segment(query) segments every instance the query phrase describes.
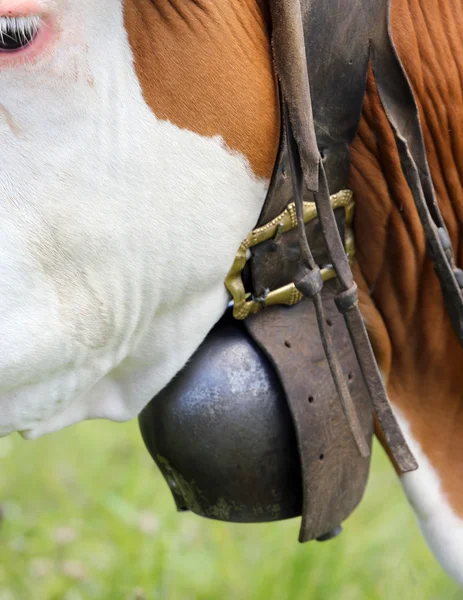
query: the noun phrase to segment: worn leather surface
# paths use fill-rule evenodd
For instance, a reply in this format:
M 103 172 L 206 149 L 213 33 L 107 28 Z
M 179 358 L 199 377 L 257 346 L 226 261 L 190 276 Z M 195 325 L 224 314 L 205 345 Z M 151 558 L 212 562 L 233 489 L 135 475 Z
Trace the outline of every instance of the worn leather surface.
M 288 398 L 296 428 L 302 471 L 303 505 L 300 541 L 308 541 L 319 537 L 334 529 L 346 519 L 362 498 L 368 477 L 370 458 L 360 456 L 343 411 L 328 365 L 320 336 L 313 304 L 307 299 L 293 307 L 274 306 L 246 319 L 245 323 L 248 330 L 270 359 L 275 367 Z M 322 295 L 323 303 L 335 347 L 361 423 L 363 433 L 370 448 L 373 434 L 373 421 L 371 407 L 360 370 L 343 320 L 334 303 L 337 285 L 334 280 L 323 287 Z
M 252 281 L 252 285 L 255 295 L 260 296 L 264 294 L 265 288 L 272 290 L 290 283 L 294 281 L 297 275 L 301 259 L 301 255 L 297 230 L 292 229 L 279 237 L 277 240 L 271 239 L 252 248 L 250 262 Z M 330 258 L 327 252 L 319 220 L 315 219 L 305 225 L 306 230 L 311 246 L 314 258 L 321 267 L 330 264 Z M 339 208 L 335 210 L 336 221 L 343 240 L 345 233 L 345 220 L 343 208 Z
M 319 244 L 312 231 L 307 232 L 299 218 L 298 243 L 302 250 L 298 260 L 290 237 L 253 249 L 251 265 L 252 278 L 259 291 L 285 284 L 291 272 L 298 289 L 312 299 L 313 304 L 303 303 L 303 308 L 269 308 L 248 319 L 247 329 L 274 362 L 287 395 L 299 441 L 303 479 L 304 508 L 300 540 L 305 541 L 321 535 L 347 517 L 362 494 L 366 479 L 363 467 L 368 460 L 364 440 L 372 439 L 365 421 L 370 421 L 373 408 L 398 468 L 404 473 L 418 467 L 391 409 L 358 305 L 357 289 L 343 246 L 343 240 L 330 203 L 330 195 L 346 187 L 349 168 L 349 148 L 358 126 L 365 90 L 368 64 L 372 60 L 382 101 L 396 136 L 404 170 L 417 203 L 433 258 L 457 333 L 461 334 L 461 293 L 457 281 L 460 277 L 453 263 L 451 249 L 443 250 L 440 230 L 445 230 L 435 199 L 426 159 L 417 110 L 411 89 L 389 35 L 389 0 L 270 0 L 275 65 L 280 84 L 282 112 L 282 136 L 274 174 L 258 227 L 279 214 L 291 199 L 299 207 L 303 200 L 315 200 L 320 225 L 329 258 L 337 274 L 336 289 L 330 288 L 330 299 L 320 284 L 320 258 L 314 250 Z M 316 468 L 315 451 L 305 438 L 313 440 L 316 429 L 321 444 L 329 444 L 326 426 L 332 421 L 343 432 L 330 454 L 329 468 Z M 327 412 L 305 411 L 302 390 L 312 385 L 312 381 L 322 390 L 333 384 L 339 401 L 334 408 L 329 391 L 321 402 Z M 365 386 L 353 397 L 346 379 L 346 361 L 357 361 Z M 318 331 L 318 350 L 324 349 L 319 377 L 308 368 L 309 379 L 305 380 L 304 357 L 308 361 Z M 291 361 L 282 349 L 282 335 L 293 335 Z M 343 499 L 324 510 L 326 499 L 331 494 Z M 303 339 L 300 320 L 305 318 L 310 337 Z M 334 320 L 333 311 L 337 314 L 334 335 L 325 324 Z
M 390 0 L 270 0 L 272 15 L 274 56 L 282 92 L 282 102 L 287 104 L 293 133 L 297 141 L 307 189 L 317 193 L 325 173 L 330 194 L 345 186 L 349 165 L 349 147 L 358 126 L 365 89 L 368 64 L 371 60 L 379 94 L 395 136 L 404 173 L 413 195 L 426 236 L 428 249 L 441 285 L 447 308 L 459 340 L 463 345 L 463 271 L 456 267 L 452 248 L 437 202 L 427 162 L 418 111 L 412 90 L 391 38 L 389 16 Z M 290 183 L 280 176 L 285 172 L 287 145 L 283 137 L 270 193 L 259 222 L 265 222 L 273 212 L 280 209 L 274 196 L 287 197 Z M 338 255 L 337 270 L 347 290 L 351 278 L 340 256 L 340 246 L 332 235 L 329 247 Z M 329 216 L 321 211 L 327 235 L 330 235 Z
M 346 184 L 348 172 L 348 148 L 357 128 L 365 89 L 367 70 L 372 46 L 377 45 L 377 55 L 393 56 L 394 64 L 399 64 L 388 34 L 389 5 L 387 0 L 336 1 L 328 3 L 316 0 L 271 0 L 274 57 L 281 88 L 282 104 L 287 113 L 285 137 L 279 155 L 280 161 L 287 155 L 291 168 L 293 193 L 298 196 L 301 185 L 297 178 L 303 178 L 305 187 L 313 193 L 330 258 L 335 269 L 340 287 L 336 306 L 343 313 L 368 390 L 372 404 L 398 467 L 403 472 L 414 469 L 416 465 L 390 407 L 358 305 L 357 291 L 339 233 L 328 196 Z M 335 355 L 328 351 L 331 343 L 329 334 L 323 330 L 323 319 L 318 318 L 321 336 L 324 341 L 328 360 L 344 405 L 348 397 L 335 374 L 340 372 Z M 316 269 L 309 258 L 304 266 L 307 280 Z M 401 68 L 393 74 L 399 78 L 404 89 L 409 85 Z M 262 214 L 268 213 L 273 196 L 269 194 L 268 203 Z M 286 177 L 280 187 L 289 185 Z M 285 172 L 287 166 L 279 164 L 279 168 Z M 416 135 L 420 134 L 418 122 Z M 296 143 L 288 143 L 292 137 Z M 301 173 L 297 173 L 299 163 Z

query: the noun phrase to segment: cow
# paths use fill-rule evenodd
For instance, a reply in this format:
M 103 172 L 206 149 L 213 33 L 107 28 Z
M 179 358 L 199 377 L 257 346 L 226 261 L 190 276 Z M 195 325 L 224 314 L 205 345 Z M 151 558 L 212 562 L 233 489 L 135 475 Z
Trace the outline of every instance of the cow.
M 272 61 L 268 2 L 264 0 L 0 0 L 0 428 L 0 436 L 16 432 L 30 440 L 87 419 L 129 420 L 136 416 L 185 364 L 226 309 L 229 300 L 223 282 L 241 241 L 257 222 L 266 195 L 278 149 L 280 130 L 278 88 Z M 427 541 L 442 567 L 463 587 L 463 493 L 459 484 L 463 462 L 460 434 L 463 424 L 461 372 L 463 352 L 451 327 L 438 282 L 426 253 L 423 231 L 400 166 L 396 147 L 370 74 L 360 127 L 352 148 L 350 186 L 356 197 L 355 229 L 357 252 L 355 272 L 363 315 L 395 412 L 421 468 L 400 478 Z M 461 85 L 463 73 L 463 4 L 457 0 L 392 0 L 393 37 L 417 98 L 429 163 L 439 203 L 459 262 L 463 266 L 463 99 Z

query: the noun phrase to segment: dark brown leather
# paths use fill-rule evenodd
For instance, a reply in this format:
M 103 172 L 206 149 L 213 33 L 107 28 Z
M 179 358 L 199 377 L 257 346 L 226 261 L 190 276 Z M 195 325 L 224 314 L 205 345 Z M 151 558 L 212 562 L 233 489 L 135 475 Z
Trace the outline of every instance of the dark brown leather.
M 272 306 L 244 320 L 248 330 L 273 363 L 288 398 L 296 430 L 302 469 L 303 503 L 303 515 L 299 539 L 303 542 L 318 538 L 337 527 L 348 516 L 361 500 L 367 482 L 370 459 L 360 455 L 343 412 L 329 368 L 320 336 L 313 303 L 306 299 L 294 307 Z M 334 301 L 338 285 L 332 281 L 323 287 L 322 298 L 334 345 L 342 366 L 367 444 L 371 448 L 373 429 L 373 419 L 361 372 L 354 354 L 343 319 L 337 310 Z
M 378 27 L 372 48 L 372 62 L 376 83 L 380 98 L 394 133 L 403 171 L 413 196 L 427 241 L 427 249 L 440 283 L 447 309 L 456 333 L 463 347 L 463 270 L 455 266 L 454 253 L 444 221 L 436 200 L 435 193 L 426 157 L 418 111 L 411 87 L 401 64 L 391 38 L 388 20 L 382 16 L 382 27 Z
M 360 2 L 336 0 L 328 4 L 319 0 L 305 1 L 302 7 L 299 0 L 275 0 L 270 2 L 272 12 L 273 46 L 277 71 L 281 84 L 284 132 L 274 176 L 259 224 L 282 210 L 281 198 L 297 198 L 301 190 L 306 196 L 311 190 L 319 212 L 321 227 L 340 285 L 339 309 L 346 313 L 346 320 L 377 416 L 400 470 L 404 472 L 417 467 L 389 405 L 358 306 L 356 288 L 328 196 L 346 186 L 348 174 L 349 147 L 358 125 L 365 89 L 371 38 L 379 12 L 373 9 L 373 16 Z M 361 448 L 362 442 L 358 426 L 358 417 L 355 413 L 328 332 L 324 330 L 323 307 L 317 295 L 313 295 L 328 362 L 354 436 Z M 308 291 L 308 285 L 320 276 L 309 244 L 302 238 L 299 243 L 306 248 L 306 260 L 300 262 L 298 278 Z M 258 264 L 263 272 L 271 261 L 257 255 L 257 248 L 254 254 L 254 269 Z M 262 289 L 266 288 L 265 277 L 261 276 L 259 282 Z M 325 171 L 325 163 L 330 180 L 329 189 Z M 377 8 L 384 0 L 376 0 Z M 312 76 L 309 83 L 309 69 Z
M 271 239 L 252 248 L 250 263 L 253 289 L 256 296 L 264 296 L 266 289 L 273 290 L 293 282 L 297 276 L 300 267 L 301 255 L 297 230 L 293 229 L 275 239 Z M 307 236 L 309 240 L 315 262 L 322 267 L 331 263 L 327 252 L 319 220 L 315 219 L 308 222 L 305 226 Z M 335 216 L 340 235 L 344 240 L 345 230 L 345 214 L 344 209 L 338 207 L 335 211 Z
M 349 168 L 349 148 L 358 127 L 365 90 L 368 66 L 371 60 L 381 101 L 395 135 L 403 170 L 411 190 L 425 231 L 429 253 L 433 261 L 456 333 L 463 344 L 463 271 L 455 267 L 452 248 L 435 196 L 427 162 L 417 108 L 410 85 L 396 52 L 390 33 L 388 0 L 269 0 L 272 20 L 272 39 L 275 65 L 280 84 L 283 129 L 278 157 L 268 195 L 258 225 L 262 226 L 282 212 L 289 202 L 295 201 L 298 217 L 298 252 L 295 248 L 294 232 L 284 234 L 278 242 L 272 241 L 253 249 L 250 264 L 255 290 L 261 293 L 287 283 L 292 278 L 298 290 L 312 300 L 294 308 L 272 307 L 248 318 L 247 328 L 274 362 L 287 395 L 297 433 L 303 473 L 304 507 L 300 541 L 316 538 L 345 519 L 361 497 L 366 480 L 371 433 L 371 407 L 375 413 L 396 464 L 401 472 L 417 469 L 417 464 L 408 447 L 391 409 L 358 305 L 357 289 L 342 242 L 342 225 L 335 219 L 329 196 L 346 187 Z M 330 262 L 336 271 L 337 281 L 324 289 L 319 268 L 327 258 L 319 254 L 320 238 L 314 235 L 317 230 L 322 232 Z M 302 199 L 316 201 L 319 220 L 312 228 L 303 227 Z M 365 385 L 352 388 L 346 371 L 352 371 L 353 349 Z M 318 399 L 316 411 L 307 395 Z
M 349 162 L 349 147 L 357 128 L 364 96 L 368 64 L 371 60 L 380 97 L 396 138 L 403 169 L 413 195 L 427 239 L 429 253 L 440 281 L 447 308 L 458 337 L 463 345 L 463 271 L 455 266 L 454 255 L 446 228 L 436 200 L 426 156 L 417 107 L 409 82 L 399 59 L 390 34 L 389 0 L 271 0 L 275 63 L 281 84 L 283 101 L 287 103 L 292 127 L 299 148 L 306 186 L 313 191 L 318 191 L 319 182 L 323 175 L 319 173 L 320 155 L 324 157 L 323 164 L 331 194 L 346 185 Z M 330 246 L 339 256 L 337 268 L 347 290 L 350 276 L 341 259 L 341 248 L 331 227 L 327 210 L 324 220 L 327 228 L 326 234 L 331 237 Z M 264 218 L 269 210 L 268 205 L 263 212 Z
M 252 277 L 259 293 L 285 284 L 291 276 L 297 288 L 313 302 L 296 308 L 269 307 L 248 319 L 248 329 L 274 362 L 287 395 L 299 441 L 305 498 L 300 539 L 304 541 L 318 537 L 344 520 L 362 496 L 365 484 L 371 440 L 371 411 L 373 407 L 398 468 L 403 472 L 417 469 L 417 464 L 407 445 L 389 404 L 358 305 L 357 292 L 329 196 L 346 187 L 349 168 L 349 146 L 358 127 L 372 48 L 373 65 L 381 80 L 378 84 L 383 102 L 397 137 L 404 166 L 421 215 L 424 211 L 423 188 L 433 197 L 416 108 L 410 88 L 388 33 L 389 5 L 387 0 L 286 0 L 270 0 L 275 65 L 280 84 L 283 129 L 277 162 L 268 195 L 258 226 L 262 225 L 282 212 L 288 202 L 294 201 L 297 209 L 299 254 L 294 249 L 293 233 L 253 250 L 251 265 Z M 321 229 L 331 263 L 336 271 L 337 282 L 331 286 L 329 301 L 320 276 L 321 259 L 315 248 L 313 232 L 306 229 L 302 220 L 302 199 L 316 201 Z M 366 387 L 355 388 L 355 397 L 346 377 L 346 361 L 352 361 L 353 349 Z M 444 290 L 454 293 L 448 272 L 454 268 L 450 260 L 446 266 L 439 265 Z M 307 400 L 308 388 L 318 389 L 320 409 L 316 412 Z M 411 124 L 409 140 L 400 130 L 407 122 L 400 121 L 402 101 Z M 340 432 L 335 445 L 330 445 L 327 424 L 333 422 Z M 317 464 L 316 449 L 321 445 L 330 448 L 328 468 L 325 463 L 325 452 L 320 451 Z M 391 72 L 396 80 L 389 95 L 388 82 L 381 82 Z M 420 177 L 414 171 L 414 156 L 424 174 Z M 336 321 L 334 340 L 327 324 Z M 313 353 L 318 354 L 317 370 L 312 369 Z M 345 317 L 332 317 L 333 305 Z M 437 215 L 437 204 L 428 202 Z M 340 403 L 332 403 L 336 395 Z

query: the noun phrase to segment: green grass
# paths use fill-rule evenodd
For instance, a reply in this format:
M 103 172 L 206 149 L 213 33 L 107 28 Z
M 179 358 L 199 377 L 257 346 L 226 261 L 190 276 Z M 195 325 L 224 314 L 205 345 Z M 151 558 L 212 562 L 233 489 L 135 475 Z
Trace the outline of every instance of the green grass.
M 297 544 L 299 520 L 260 525 L 235 525 L 210 521 L 188 514 L 176 514 L 168 489 L 142 445 L 136 422 L 122 425 L 92 421 L 33 442 L 25 442 L 18 438 L 0 439 L 0 504 L 4 513 L 0 529 L 0 600 L 153 600 L 226 600 L 230 599 L 275 600 L 441 600 L 463 598 L 463 594 L 443 573 L 422 541 L 412 513 L 403 496 L 395 475 L 381 449 L 376 447 L 368 490 L 362 504 L 344 526 L 344 533 L 333 542 Z

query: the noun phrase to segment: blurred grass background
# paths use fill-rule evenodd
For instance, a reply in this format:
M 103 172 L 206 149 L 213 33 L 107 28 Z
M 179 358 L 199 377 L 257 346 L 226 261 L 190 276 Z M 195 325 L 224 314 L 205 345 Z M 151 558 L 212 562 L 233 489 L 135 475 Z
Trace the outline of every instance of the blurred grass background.
M 236 525 L 209 521 L 190 514 L 177 514 L 166 485 L 146 452 L 135 421 L 124 425 L 102 422 L 87 422 L 33 442 L 26 442 L 18 437 L 0 438 L 0 600 L 229 600 L 455 600 L 463 597 L 463 592 L 444 575 L 425 545 L 392 468 L 380 447 L 376 444 L 370 481 L 364 501 L 344 526 L 344 533 L 332 542 L 297 544 L 299 520 L 259 525 Z

